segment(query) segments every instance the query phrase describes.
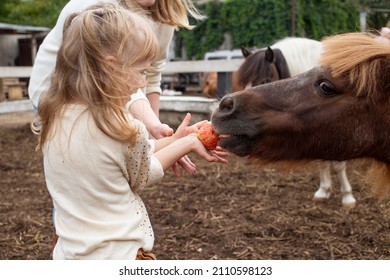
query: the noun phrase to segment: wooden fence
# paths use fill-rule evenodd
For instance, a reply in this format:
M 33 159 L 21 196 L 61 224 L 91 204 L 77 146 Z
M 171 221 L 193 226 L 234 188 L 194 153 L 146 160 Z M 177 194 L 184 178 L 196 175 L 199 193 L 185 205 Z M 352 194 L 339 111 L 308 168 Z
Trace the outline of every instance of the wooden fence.
M 236 70 L 242 63 L 244 59 L 232 59 L 230 60 L 207 60 L 185 61 L 176 61 L 168 62 L 162 74 L 170 75 L 177 73 L 188 73 L 211 72 L 218 72 L 218 97 L 222 97 L 227 91 L 231 90 L 231 73 Z M 26 66 L 20 66 L 16 67 L 0 67 L 0 78 L 26 78 L 31 76 L 32 67 Z

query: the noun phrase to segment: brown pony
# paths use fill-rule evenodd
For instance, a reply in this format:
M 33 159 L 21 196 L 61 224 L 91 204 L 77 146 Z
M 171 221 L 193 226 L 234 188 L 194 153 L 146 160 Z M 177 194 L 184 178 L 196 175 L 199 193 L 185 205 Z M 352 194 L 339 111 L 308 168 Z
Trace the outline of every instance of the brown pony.
M 211 98 L 217 98 L 217 89 L 218 85 L 217 80 L 217 72 L 208 72 L 205 77 L 205 81 L 203 86 L 202 91 L 206 97 Z
M 265 84 L 297 75 L 311 69 L 317 65 L 322 50 L 322 46 L 321 42 L 307 38 L 293 37 L 287 37 L 264 49 L 248 49 L 241 46 L 242 53 L 245 59 L 237 71 L 235 82 L 235 88 L 240 90 L 258 85 Z M 323 201 L 329 198 L 332 190 L 331 167 L 336 171 L 340 183 L 340 187 L 342 195 L 342 205 L 349 208 L 353 208 L 357 202 L 352 193 L 352 188 L 349 182 L 346 171 L 346 162 L 323 162 L 319 167 L 319 176 L 320 180 L 318 188 L 314 194 L 313 200 L 318 201 Z
M 216 72 L 208 72 L 205 77 L 205 81 L 203 87 L 202 86 L 202 91 L 206 97 L 211 98 L 217 98 L 218 88 L 218 73 Z M 232 90 L 235 91 L 241 90 L 241 88 L 235 86 L 239 83 L 236 82 L 237 78 L 237 72 L 235 71 L 233 72 L 232 73 Z
M 241 45 L 242 53 L 245 59 L 237 71 L 235 83 L 235 88 L 241 90 L 247 87 L 255 86 L 291 77 L 307 71 L 316 66 L 322 50 L 322 46 L 321 42 L 307 38 L 293 37 L 287 37 L 278 41 L 271 46 L 261 49 L 248 49 Z
M 370 183 L 379 194 L 390 194 L 390 72 L 390 46 L 373 35 L 366 33 L 349 33 L 326 38 L 323 42 L 324 49 L 320 61 L 320 65 L 306 72 L 293 77 L 226 95 L 221 101 L 218 108 L 214 111 L 211 120 L 216 130 L 221 136 L 219 145 L 240 156 L 248 156 L 253 159 L 264 162 L 289 162 L 318 160 L 333 161 L 342 161 L 363 158 L 373 159 L 377 163 L 370 173 L 375 175 Z
M 241 45 L 242 52 L 245 59 L 243 63 L 237 71 L 237 77 L 235 81 L 235 89 L 242 90 L 246 88 L 268 83 L 278 80 L 291 77 L 291 75 L 285 58 L 280 49 L 276 48 L 274 49 L 269 46 L 263 50 L 251 51 Z

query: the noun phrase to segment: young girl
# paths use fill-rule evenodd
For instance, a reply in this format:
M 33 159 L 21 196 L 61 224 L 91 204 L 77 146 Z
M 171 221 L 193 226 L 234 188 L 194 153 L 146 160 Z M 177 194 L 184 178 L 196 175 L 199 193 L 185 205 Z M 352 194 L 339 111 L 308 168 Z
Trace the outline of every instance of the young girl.
M 161 72 L 165 66 L 169 45 L 172 39 L 175 27 L 191 28 L 188 20 L 187 13 L 199 20 L 204 18 L 193 5 L 191 0 L 82 0 L 70 0 L 60 13 L 56 24 L 40 46 L 34 64 L 30 79 L 28 92 L 31 100 L 35 108 L 38 108 L 38 103 L 42 93 L 46 92 L 50 84 L 51 75 L 54 69 L 58 50 L 62 41 L 62 30 L 65 19 L 69 14 L 82 11 L 89 6 L 101 2 L 114 3 L 119 4 L 132 11 L 137 11 L 142 10 L 153 20 L 153 24 L 156 26 L 155 31 L 158 41 L 158 50 L 156 55 L 146 73 L 146 86 L 143 93 L 139 89 L 127 106 L 133 115 L 144 123 L 153 137 L 158 138 L 171 135 L 173 131 L 169 126 L 160 122 L 158 113 L 160 105 L 159 99 L 161 92 L 160 84 L 161 80 Z M 178 162 L 186 171 L 190 172 L 193 167 L 192 163 L 186 156 Z M 177 176 L 181 176 L 181 170 L 175 165 L 173 170 Z
M 166 170 L 180 158 L 193 151 L 210 162 L 226 163 L 227 153 L 222 150 L 211 152 L 207 151 L 198 139 L 196 133 L 202 122 L 188 126 L 191 116 L 187 115 L 182 124 L 172 136 L 156 140 L 148 140 L 148 133 L 144 125 L 129 114 L 125 107 L 135 89 L 145 86 L 144 74 L 157 54 L 157 44 L 151 24 L 144 16 L 118 7 L 114 5 L 105 4 L 91 7 L 82 12 L 69 15 L 64 24 L 63 42 L 59 50 L 50 88 L 41 98 L 38 108 L 39 121 L 35 123 L 34 129 L 39 135 L 39 146 L 43 152 L 46 183 L 56 209 L 55 222 L 58 239 L 53 252 L 53 259 L 122 259 L 155 258 L 150 252 L 153 246 L 154 236 L 146 209 L 138 194 L 143 188 L 160 180 Z
M 36 109 L 40 99 L 44 92 L 48 90 L 56 62 L 57 53 L 63 40 L 63 30 L 64 22 L 67 16 L 75 12 L 80 12 L 89 6 L 99 2 L 119 4 L 127 9 L 131 11 L 143 11 L 153 22 L 154 27 L 154 32 L 157 38 L 158 48 L 157 54 L 146 71 L 146 86 L 144 86 L 144 93 L 138 89 L 134 89 L 136 92 L 126 106 L 132 114 L 135 117 L 145 124 L 151 136 L 157 139 L 166 136 L 172 135 L 173 131 L 168 125 L 161 123 L 158 117 L 159 104 L 161 73 L 168 55 L 168 48 L 173 36 L 174 30 L 177 27 L 191 28 L 188 20 L 187 13 L 199 20 L 204 18 L 196 9 L 190 0 L 85 0 L 81 1 L 77 0 L 70 0 L 63 9 L 60 14 L 56 24 L 40 46 L 34 64 L 30 79 L 28 92 L 31 100 Z M 197 168 L 186 155 L 178 160 L 178 162 L 172 165 L 172 170 L 178 177 L 182 175 L 181 167 L 190 174 Z M 53 209 L 53 217 L 55 213 L 55 209 Z

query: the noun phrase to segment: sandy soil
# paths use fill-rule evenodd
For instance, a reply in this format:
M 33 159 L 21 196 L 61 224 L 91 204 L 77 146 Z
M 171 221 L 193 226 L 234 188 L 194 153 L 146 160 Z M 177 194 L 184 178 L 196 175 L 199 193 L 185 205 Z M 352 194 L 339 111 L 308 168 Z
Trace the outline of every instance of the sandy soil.
M 231 156 L 229 164 L 225 166 L 203 162 L 195 156 L 189 156 L 198 165 L 198 172 L 193 176 L 186 175 L 177 179 L 170 170 L 161 184 L 153 186 L 144 191 L 142 195 L 149 212 L 156 235 L 154 251 L 159 259 L 355 259 L 390 259 L 390 202 L 376 200 L 361 182 L 367 166 L 360 164 L 348 163 L 348 174 L 357 202 L 356 208 L 350 210 L 342 208 L 338 181 L 334 180 L 333 194 L 329 200 L 320 204 L 313 202 L 312 197 L 319 180 L 317 170 L 296 170 L 287 173 L 276 167 L 260 167 L 248 164 L 247 159 Z M 33 118 L 32 112 L 0 115 L 0 259 L 49 259 L 52 245 L 51 200 L 45 186 L 41 154 L 35 152 L 36 138 L 30 131 L 28 122 Z

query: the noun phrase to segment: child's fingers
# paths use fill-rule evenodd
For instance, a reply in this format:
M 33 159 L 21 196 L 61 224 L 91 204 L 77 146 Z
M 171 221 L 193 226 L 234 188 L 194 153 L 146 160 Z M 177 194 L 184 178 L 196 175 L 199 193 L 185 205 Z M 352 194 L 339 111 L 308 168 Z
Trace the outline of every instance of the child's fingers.
M 163 136 L 159 138 L 165 137 L 172 136 L 174 132 L 172 128 L 171 128 L 166 124 L 162 124 L 160 128 L 161 134 Z
M 230 155 L 229 152 L 223 151 L 213 150 L 212 153 L 217 156 L 220 157 L 228 157 Z
M 200 153 L 200 157 L 201 156 L 206 160 L 210 162 L 228 163 L 228 161 L 224 158 L 218 155 L 211 151 L 209 151 L 205 149 L 204 152 Z
M 172 167 L 172 169 L 176 177 L 178 177 L 178 178 L 182 176 L 182 174 L 181 170 L 176 162 Z
M 193 125 L 192 126 L 196 128 L 197 131 L 201 126 L 202 126 L 208 122 L 207 120 L 202 120 L 204 121 L 200 121 L 196 123 Z
M 183 162 L 184 162 L 188 165 L 193 166 L 191 167 L 196 168 L 196 165 L 191 161 L 187 155 L 185 156 L 181 159 Z
M 226 149 L 222 148 L 221 146 L 217 146 L 214 150 L 215 151 L 222 151 L 227 152 Z
M 215 162 L 224 163 L 228 163 L 228 160 L 224 158 L 214 154 L 213 157 L 214 155 L 215 161 Z
M 196 169 L 196 165 L 187 157 L 189 156 L 185 156 L 180 159 L 179 158 L 178 164 L 191 175 L 195 173 Z
M 177 129 L 176 132 L 177 135 L 180 135 L 179 138 L 184 136 L 188 134 L 189 133 L 185 131 L 188 131 L 188 126 L 190 122 L 191 118 L 191 114 L 189 113 L 187 113 L 182 122 Z
M 187 113 L 183 120 L 181 125 L 187 127 L 189 125 L 191 118 L 191 114 L 189 113 Z

